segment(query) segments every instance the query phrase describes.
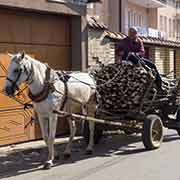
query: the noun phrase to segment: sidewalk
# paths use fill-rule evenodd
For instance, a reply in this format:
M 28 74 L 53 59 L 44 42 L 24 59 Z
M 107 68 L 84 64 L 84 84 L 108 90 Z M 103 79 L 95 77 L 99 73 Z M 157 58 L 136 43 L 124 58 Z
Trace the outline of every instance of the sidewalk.
M 0 155 L 7 154 L 15 153 L 16 152 L 20 152 L 28 150 L 33 150 L 42 148 L 46 147 L 46 146 L 43 140 L 38 140 L 36 141 L 27 142 L 23 143 L 10 145 L 8 146 L 0 147 Z M 55 139 L 55 145 L 66 144 L 68 141 L 68 137 L 59 137 Z M 81 137 L 76 137 L 75 136 L 74 141 L 80 140 L 83 138 Z
M 31 173 L 38 170 L 41 170 L 43 164 L 47 159 L 48 151 L 45 144 L 43 140 L 39 140 L 39 141 L 28 142 L 4 147 L 0 147 L 0 179 L 12 177 L 26 173 Z M 68 137 L 59 137 L 61 138 L 56 138 L 55 143 L 55 152 L 56 156 L 55 161 L 56 165 L 61 164 L 63 161 L 63 154 L 66 144 L 68 141 Z M 84 148 L 82 141 L 81 142 L 82 137 L 75 137 L 72 149 L 72 152 L 75 153 L 82 152 L 83 146 Z

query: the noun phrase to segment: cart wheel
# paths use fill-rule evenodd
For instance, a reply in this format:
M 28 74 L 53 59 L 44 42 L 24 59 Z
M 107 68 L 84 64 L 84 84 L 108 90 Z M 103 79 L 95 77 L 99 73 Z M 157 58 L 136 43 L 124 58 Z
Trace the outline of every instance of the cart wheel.
M 177 122 L 179 122 L 180 124 L 180 109 L 178 109 L 177 114 L 177 118 L 176 116 Z M 179 129 L 178 127 L 177 132 L 180 137 L 180 128 Z
M 145 120 L 143 126 L 142 138 L 143 142 L 144 145 L 147 150 L 151 150 L 159 148 L 162 142 L 163 138 L 163 125 L 160 117 L 156 115 L 148 115 Z
M 94 140 L 94 143 L 97 144 L 98 144 L 100 140 L 101 139 L 103 134 L 103 130 L 100 128 L 99 128 L 98 124 L 95 124 Z M 85 121 L 84 123 L 83 136 L 85 140 L 85 141 L 88 145 L 89 141 L 90 132 L 89 127 L 89 122 Z

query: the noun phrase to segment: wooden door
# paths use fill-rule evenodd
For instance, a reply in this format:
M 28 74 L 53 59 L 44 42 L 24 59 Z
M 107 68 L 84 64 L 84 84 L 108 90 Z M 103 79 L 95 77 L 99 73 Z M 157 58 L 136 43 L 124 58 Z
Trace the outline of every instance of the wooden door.
M 6 71 L 8 67 L 10 60 L 9 56 L 5 54 L 0 54 L 0 145 L 10 144 L 18 142 L 27 141 L 35 138 L 35 134 L 31 132 L 34 132 L 35 126 L 34 124 L 29 124 L 26 128 L 26 126 L 31 119 L 33 115 L 33 111 L 32 110 L 28 110 L 24 111 L 24 107 L 22 104 L 30 100 L 28 99 L 26 91 L 20 94 L 22 95 L 16 96 L 14 97 L 16 98 L 10 98 L 4 94 L 3 89 L 6 78 L 7 73 Z M 25 85 L 21 85 L 20 89 L 24 88 Z

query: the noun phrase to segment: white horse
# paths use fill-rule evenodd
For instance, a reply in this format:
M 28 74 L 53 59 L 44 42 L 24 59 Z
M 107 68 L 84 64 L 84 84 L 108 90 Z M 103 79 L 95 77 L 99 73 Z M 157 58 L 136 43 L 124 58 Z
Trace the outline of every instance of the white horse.
M 13 96 L 15 92 L 22 83 L 28 83 L 30 91 L 29 96 L 32 99 L 34 107 L 37 113 L 42 133 L 43 138 L 48 147 L 48 158 L 44 165 L 44 169 L 49 169 L 53 165 L 54 155 L 54 141 L 56 132 L 57 118 L 57 114 L 54 114 L 53 111 L 58 111 L 65 103 L 69 112 L 80 113 L 87 114 L 87 108 L 91 110 L 91 115 L 95 115 L 95 103 L 94 98 L 92 98 L 95 94 L 95 89 L 94 89 L 87 85 L 89 84 L 95 88 L 95 83 L 88 73 L 79 73 L 75 72 L 70 74 L 70 78 L 67 82 L 67 86 L 59 77 L 59 76 L 55 70 L 48 68 L 48 66 L 34 59 L 27 55 L 23 52 L 15 55 L 11 55 L 11 62 L 8 69 L 7 80 L 4 89 L 5 93 L 9 96 Z M 70 129 L 70 136 L 69 141 L 65 149 L 64 154 L 67 157 L 71 155 L 71 145 L 76 132 L 76 129 L 74 120 L 68 118 Z M 92 152 L 94 143 L 94 123 L 89 123 L 90 133 L 90 138 L 89 143 L 87 148 L 87 152 Z M 67 94 L 68 98 L 65 97 Z

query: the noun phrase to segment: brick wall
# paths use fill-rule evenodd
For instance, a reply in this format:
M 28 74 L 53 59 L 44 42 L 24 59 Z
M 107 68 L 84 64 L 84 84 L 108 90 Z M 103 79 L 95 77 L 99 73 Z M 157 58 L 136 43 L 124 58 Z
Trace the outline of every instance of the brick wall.
M 89 28 L 88 33 L 88 66 L 92 66 L 96 64 L 96 61 L 97 59 L 103 63 L 107 64 L 108 63 L 114 63 L 115 61 L 115 43 L 110 41 L 110 39 L 105 37 L 105 35 L 104 31 L 97 30 L 95 29 Z
M 179 77 L 180 77 L 180 51 L 178 50 L 176 50 L 176 76 Z
M 161 73 L 159 74 L 167 74 L 173 71 L 174 71 L 174 50 L 169 48 L 159 47 L 151 47 L 149 51 L 149 55 L 150 59 L 152 59 L 155 63 L 159 72 Z M 175 74 L 171 73 L 171 77 L 175 76 L 173 75 Z

